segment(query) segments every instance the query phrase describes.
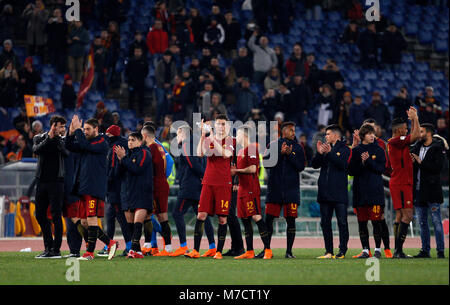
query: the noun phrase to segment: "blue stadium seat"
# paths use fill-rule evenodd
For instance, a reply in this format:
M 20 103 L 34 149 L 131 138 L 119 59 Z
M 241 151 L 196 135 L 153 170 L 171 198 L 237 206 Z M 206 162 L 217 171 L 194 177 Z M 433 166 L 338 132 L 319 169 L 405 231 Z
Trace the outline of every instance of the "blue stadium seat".
M 407 22 L 404 27 L 405 36 L 406 35 L 410 36 L 417 35 L 419 28 L 417 23 Z
M 351 81 L 355 81 L 360 79 L 361 77 L 359 73 L 360 72 L 354 71 L 350 71 L 349 70 L 348 77 Z
M 449 50 L 448 38 L 447 40 L 437 39 L 435 39 L 434 44 L 433 42 L 434 48 L 434 50 L 437 52 L 443 53 L 447 53 Z
M 415 60 L 414 55 L 411 53 L 406 53 L 402 55 L 402 62 L 405 63 L 413 63 Z
M 419 31 L 418 36 L 419 42 L 423 44 L 428 44 L 432 43 L 433 35 L 434 34 L 430 31 Z
M 412 66 L 416 68 L 414 69 L 419 72 L 428 72 L 430 70 L 429 65 L 427 62 L 418 62 Z
M 398 73 L 398 78 L 403 81 L 406 81 L 411 79 L 411 73 L 405 72 L 402 72 Z

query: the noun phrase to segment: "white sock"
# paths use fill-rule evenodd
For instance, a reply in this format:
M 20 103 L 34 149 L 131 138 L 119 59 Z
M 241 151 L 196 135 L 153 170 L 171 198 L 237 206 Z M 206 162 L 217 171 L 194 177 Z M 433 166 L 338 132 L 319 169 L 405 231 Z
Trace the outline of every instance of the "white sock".
M 151 243 L 144 243 L 144 244 L 143 248 L 151 248 Z
M 375 251 L 381 252 L 381 248 L 375 248 Z
M 171 252 L 172 250 L 171 244 L 167 245 L 165 245 L 165 249 L 167 252 Z
M 367 253 L 368 255 L 369 253 L 369 249 L 363 249 L 363 252 Z

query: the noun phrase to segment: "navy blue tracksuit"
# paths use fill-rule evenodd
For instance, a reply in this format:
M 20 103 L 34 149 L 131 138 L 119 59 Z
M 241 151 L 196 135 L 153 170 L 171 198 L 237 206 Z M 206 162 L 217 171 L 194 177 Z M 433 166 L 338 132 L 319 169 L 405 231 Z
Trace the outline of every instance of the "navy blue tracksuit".
M 126 242 L 130 241 L 132 232 L 129 231 L 124 213 L 121 207 L 121 198 L 120 194 L 122 182 L 121 177 L 117 177 L 116 174 L 115 167 L 119 166 L 119 161 L 114 151 L 115 147 L 118 146 L 128 149 L 128 144 L 125 138 L 118 136 L 109 137 L 110 149 L 107 158 L 108 167 L 107 172 L 108 176 L 107 195 L 106 221 L 107 225 L 107 234 L 110 239 L 113 239 L 115 232 L 115 218 L 118 221 L 123 235 Z
M 144 145 L 130 150 L 126 156 L 121 160 L 119 169 L 119 176 L 124 177 L 122 181 L 121 194 L 123 196 L 121 202 L 122 210 L 129 210 L 133 211 L 137 209 L 145 209 L 149 211 L 153 211 L 153 172 L 152 157 L 150 152 Z
M 349 166 L 349 175 L 354 176 L 353 185 L 353 207 L 372 206 L 376 205 L 383 206 L 385 205 L 384 189 L 382 175 L 385 170 L 386 159 L 384 150 L 379 146 L 377 142 L 367 145 L 361 144 L 352 149 L 352 154 Z M 361 154 L 368 151 L 369 157 L 364 164 L 362 163 Z
M 191 147 L 190 152 L 188 149 L 188 143 L 184 142 L 182 144 L 182 153 L 178 158 L 178 168 L 177 173 L 179 180 L 179 190 L 177 203 L 174 207 L 172 214 L 176 223 L 178 233 L 181 245 L 186 242 L 186 226 L 184 220 L 184 215 L 191 206 L 196 215 L 198 212 L 198 207 L 202 186 L 201 181 L 203 177 L 206 166 L 206 158 L 193 156 L 192 151 L 192 140 L 190 141 Z M 205 221 L 205 230 L 209 243 L 210 244 L 214 243 L 214 231 L 209 217 L 207 217 Z
M 333 254 L 333 235 L 331 223 L 333 212 L 335 210 L 339 232 L 340 243 L 339 247 L 340 251 L 345 254 L 347 250 L 347 245 L 349 237 L 347 218 L 348 194 L 348 164 L 351 154 L 351 150 L 346 145 L 344 141 L 338 141 L 332 147 L 330 152 L 324 155 L 317 153 L 311 161 L 312 167 L 316 169 L 320 169 L 320 174 L 318 182 L 318 195 L 317 200 L 320 205 L 321 219 L 321 223 L 324 239 L 326 252 Z

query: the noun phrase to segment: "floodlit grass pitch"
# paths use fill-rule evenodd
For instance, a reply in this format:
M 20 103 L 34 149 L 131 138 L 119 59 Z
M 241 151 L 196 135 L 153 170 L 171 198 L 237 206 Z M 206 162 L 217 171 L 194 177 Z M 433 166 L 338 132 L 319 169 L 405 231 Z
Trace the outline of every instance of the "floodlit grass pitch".
M 330 284 L 334 285 L 353 284 L 383 284 L 449 284 L 449 250 L 446 249 L 446 259 L 435 259 L 436 253 L 432 250 L 432 259 L 416 259 L 406 260 L 380 259 L 380 282 L 368 282 L 365 278 L 366 272 L 370 266 L 365 265 L 365 260 L 352 259 L 351 256 L 360 252 L 355 249 L 350 250 L 344 260 L 319 260 L 314 257 L 324 254 L 321 249 L 293 249 L 297 259 L 284 259 L 284 249 L 274 249 L 275 258 L 271 260 L 237 260 L 227 257 L 222 260 L 213 260 L 212 258 L 188 259 L 184 257 L 148 257 L 138 260 L 127 259 L 123 257 L 117 257 L 110 261 L 101 257 L 96 257 L 94 261 L 80 261 L 80 282 L 67 282 L 65 277 L 68 267 L 65 259 L 33 259 L 38 252 L 29 253 L 7 252 L 0 253 L 0 284 L 116 284 L 181 285 L 185 284 L 198 285 L 260 285 L 264 284 L 273 285 L 285 284 L 290 285 L 317 285 Z M 407 254 L 417 254 L 419 249 L 405 249 Z

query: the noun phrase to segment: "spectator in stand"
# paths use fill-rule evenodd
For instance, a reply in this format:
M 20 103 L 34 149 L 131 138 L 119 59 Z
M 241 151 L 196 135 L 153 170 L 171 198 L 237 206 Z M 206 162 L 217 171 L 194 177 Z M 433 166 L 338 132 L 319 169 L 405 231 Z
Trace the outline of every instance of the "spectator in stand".
M 177 73 L 175 62 L 172 59 L 172 55 L 168 50 L 164 54 L 162 59 L 158 61 L 155 71 L 156 86 L 155 91 L 155 95 L 157 103 L 156 116 L 156 121 L 159 122 L 162 117 L 168 113 L 168 105 L 167 96 L 170 92 L 172 85 L 172 81 Z
M 166 5 L 165 1 L 158 1 L 153 12 L 153 14 L 155 18 L 155 20 L 160 20 L 162 23 L 162 29 L 167 32 L 169 32 L 169 13 L 166 7 Z
M 211 75 L 212 74 L 214 78 L 214 79 L 218 84 L 220 87 L 221 89 L 224 85 L 224 76 L 220 68 L 220 66 L 219 61 L 217 57 L 212 57 L 210 61 L 210 65 L 208 69 Z
M 286 75 L 286 69 L 284 65 L 284 54 L 283 50 L 281 46 L 275 46 L 274 49 L 277 59 L 277 66 L 276 66 L 278 69 L 282 78 Z
M 114 112 L 112 113 L 113 121 L 113 125 L 119 126 L 121 131 L 120 135 L 123 136 L 125 135 L 125 131 L 123 125 L 123 124 L 120 119 L 120 114 L 118 112 Z
M 169 44 L 169 39 L 168 34 L 163 28 L 163 23 L 160 19 L 156 19 L 153 26 L 147 35 L 146 41 L 148 49 L 150 53 L 153 57 L 153 63 L 155 67 L 157 63 L 161 58 L 168 48 Z
M 202 48 L 202 57 L 200 61 L 200 67 L 202 70 L 208 68 L 210 64 L 212 56 L 211 50 L 209 46 L 206 46 Z
M 89 42 L 89 34 L 87 30 L 83 26 L 82 21 L 75 21 L 71 30 L 69 30 L 68 46 L 68 66 L 69 72 L 73 78 L 74 82 L 80 82 L 83 72 L 83 65 L 85 53 L 85 49 Z
M 225 33 L 225 39 L 223 44 L 224 54 L 224 58 L 235 59 L 237 56 L 237 44 L 241 37 L 241 30 L 239 22 L 234 18 L 231 11 L 227 11 L 225 14 L 225 21 L 222 25 Z
M 224 15 L 222 14 L 219 6 L 215 4 L 213 4 L 211 8 L 211 13 L 208 17 L 206 21 L 207 25 L 208 23 L 209 25 L 212 19 L 216 19 L 218 24 L 222 25 L 222 26 L 226 23 Z
M 259 39 L 259 45 L 256 44 L 256 38 L 259 31 L 255 30 L 252 35 L 248 42 L 248 47 L 252 50 L 253 54 L 253 66 L 254 72 L 253 81 L 259 84 L 263 83 L 268 71 L 273 67 L 277 67 L 277 58 L 275 53 L 273 49 L 268 46 L 269 41 L 266 36 L 261 36 Z
M 12 40 L 8 39 L 6 39 L 3 43 L 3 50 L 1 54 L 0 55 L 0 68 L 6 67 L 5 66 L 6 61 L 11 61 L 13 64 L 13 68 L 18 71 L 21 67 L 20 59 L 19 58 L 15 53 L 13 49 L 13 45 Z
M 262 112 L 261 109 L 251 109 L 251 111 L 245 116 L 243 121 L 246 122 L 251 121 L 255 123 L 256 125 L 259 121 L 263 121 L 266 122 L 267 120 L 267 119 Z M 260 135 L 258 132 L 257 136 L 259 137 Z
M 128 63 L 126 67 L 125 74 L 128 81 L 129 99 L 128 108 L 133 109 L 134 100 L 137 98 L 137 101 L 140 114 L 142 114 L 144 109 L 145 103 L 145 80 L 147 75 L 149 71 L 148 64 L 142 50 L 142 49 L 136 47 L 134 52 L 134 56 Z
M 182 120 L 185 118 L 186 110 L 185 106 L 187 102 L 188 104 L 187 98 L 189 98 L 188 92 L 185 91 L 189 88 L 186 88 L 186 84 L 183 80 L 182 75 L 175 75 L 174 80 L 173 79 L 174 84 L 171 92 L 168 96 L 169 103 L 170 107 L 169 106 L 168 112 L 172 114 L 175 121 Z
M 210 49 L 214 55 L 218 54 L 221 49 L 223 44 L 225 40 L 225 32 L 222 26 L 218 21 L 217 17 L 211 17 L 209 26 L 206 29 L 204 35 L 204 40 L 205 44 L 209 46 Z
M 316 154 L 317 150 L 317 142 L 320 141 L 323 143 L 325 142 L 326 126 L 322 125 L 318 125 L 317 131 L 313 136 L 311 143 L 311 147 L 313 150 L 313 155 Z
M 27 143 L 29 147 L 32 147 L 33 143 L 33 133 L 30 124 L 31 122 L 26 121 L 22 121 L 17 124 L 17 129 L 18 131 L 23 137 Z
M 238 79 L 245 77 L 249 79 L 251 79 L 253 75 L 253 65 L 252 60 L 248 55 L 248 51 L 246 47 L 240 47 L 238 53 L 238 57 L 234 59 L 232 63 L 232 67 L 234 68 L 236 75 Z
M 359 0 L 352 0 L 352 3 L 348 11 L 347 12 L 348 19 L 353 20 L 351 21 L 361 22 L 363 18 L 363 9 L 361 4 Z
M 13 62 L 9 60 L 7 60 L 4 65 L 0 70 L 0 107 L 15 107 L 17 104 L 17 93 L 19 82 L 19 78 L 18 73 L 14 67 Z
M 94 118 L 98 119 L 99 127 L 99 132 L 102 133 L 106 133 L 106 131 L 110 126 L 114 124 L 114 122 L 112 114 L 106 107 L 103 101 L 99 101 L 96 106 L 96 113 L 95 111 Z
M 307 125 L 308 113 L 312 107 L 312 96 L 311 92 L 309 88 L 306 84 L 302 75 L 295 75 L 292 82 L 290 81 L 288 83 L 292 97 L 293 104 L 293 108 L 292 119 L 290 119 L 288 114 L 288 121 L 292 121 L 296 122 L 297 126 L 301 126 L 304 129 Z
M 333 114 L 333 110 L 335 106 L 335 97 L 334 92 L 330 85 L 325 84 L 319 88 L 320 95 L 317 98 L 315 102 L 316 105 L 319 105 L 319 110 L 317 124 L 322 125 L 328 126 L 329 122 L 332 118 Z
M 305 75 L 306 83 L 309 87 L 311 91 L 312 94 L 318 93 L 319 87 L 320 71 L 315 63 L 314 64 L 315 59 L 315 55 L 314 53 L 310 53 L 306 56 L 305 69 Z
M 275 33 L 281 33 L 285 35 L 289 34 L 292 19 L 293 19 L 294 8 L 293 5 L 293 1 L 289 0 L 280 0 L 276 1 L 272 1 L 272 7 L 273 31 Z
M 32 128 L 33 137 L 39 134 L 40 134 L 44 133 L 43 128 L 43 124 L 38 120 L 37 120 L 33 122 L 31 126 Z
M 379 124 L 381 128 L 381 132 L 383 136 L 387 134 L 385 133 L 390 129 L 391 117 L 390 113 L 387 106 L 383 102 L 380 93 L 375 91 L 372 96 L 372 102 L 370 106 L 366 110 L 365 114 L 365 118 L 372 118 Z
M 177 34 L 179 38 L 180 42 L 180 52 L 182 57 L 188 57 L 192 55 L 194 51 L 195 41 L 194 33 L 192 27 L 192 18 L 189 16 L 187 16 L 183 18 L 183 23 L 178 27 Z
M 15 28 L 17 23 L 17 19 L 14 15 L 14 10 L 12 5 L 8 4 L 6 4 L 3 8 L 3 9 L 0 15 L 0 24 L 2 25 L 0 29 L 0 42 L 2 42 L 8 39 L 15 37 Z M 1 64 L 0 62 L 0 66 L 2 66 Z
M 307 164 L 306 166 L 311 166 L 311 161 L 313 157 L 314 154 L 312 149 L 308 144 L 307 139 L 307 135 L 303 133 L 302 133 L 299 138 L 299 144 L 302 146 L 305 153 L 306 160 Z
M 420 124 L 424 124 L 426 123 L 431 124 L 436 127 L 438 118 L 437 114 L 433 111 L 433 107 L 431 104 L 427 104 L 425 107 L 425 111 L 423 111 L 419 112 L 419 120 Z
M 252 9 L 253 11 L 253 15 L 259 28 L 262 34 L 263 33 L 267 33 L 269 29 L 268 28 L 268 21 L 270 9 L 269 1 L 267 0 L 251 0 Z
M 198 112 L 202 113 L 202 116 L 207 116 L 210 110 L 211 106 L 211 102 L 213 90 L 213 84 L 212 82 L 208 80 L 203 83 L 203 87 L 200 87 L 201 91 L 197 93 L 197 106 Z
M 37 83 L 41 82 L 42 80 L 39 73 L 34 69 L 33 65 L 33 61 L 32 57 L 27 57 L 25 60 L 24 65 L 19 72 L 19 99 L 22 100 L 24 95 L 36 95 L 36 91 Z
M 341 42 L 345 43 L 349 43 L 353 44 L 357 42 L 359 37 L 359 30 L 358 25 L 356 21 L 352 20 L 347 26 L 342 36 L 341 41 Z
M 362 103 L 362 97 L 360 96 L 356 96 L 354 100 L 354 101 L 350 107 L 349 114 L 349 124 L 352 132 L 357 129 L 359 129 L 362 125 L 365 119 L 365 114 L 367 107 L 367 106 Z
M 20 114 L 13 118 L 13 124 L 16 129 L 20 132 L 23 131 L 24 127 L 24 125 L 20 123 L 30 123 L 34 122 L 34 118 L 32 117 L 28 117 L 27 114 L 25 106 L 22 104 L 20 107 Z
M 28 53 L 30 56 L 37 55 L 43 57 L 47 37 L 44 30 L 48 20 L 49 14 L 48 10 L 46 10 L 43 0 L 36 0 L 34 5 L 33 3 L 28 4 L 22 14 L 22 18 L 27 19 L 27 35 Z
M 264 85 L 265 91 L 269 90 L 270 89 L 277 89 L 279 86 L 281 82 L 281 78 L 279 70 L 275 67 L 273 67 L 267 75 L 265 79 L 264 80 Z
M 95 36 L 93 45 L 94 59 L 94 64 L 95 62 L 94 69 L 95 73 L 94 74 L 94 80 L 92 86 L 93 90 L 97 90 L 104 93 L 106 92 L 107 80 L 107 75 L 109 66 L 107 62 L 107 54 L 105 49 L 102 44 L 101 36 Z
M 344 132 L 348 130 L 350 130 L 349 117 L 349 109 L 352 102 L 351 93 L 347 91 L 339 98 L 337 98 L 338 95 L 336 94 L 336 105 L 334 109 L 333 114 L 332 123 L 338 125 L 341 129 Z
M 286 62 L 286 74 L 288 77 L 292 77 L 296 74 L 303 75 L 305 75 L 305 64 L 306 57 L 304 53 L 303 54 L 303 49 L 300 43 L 295 43 L 293 50 L 289 58 Z
M 135 48 L 140 47 L 143 51 L 144 56 L 147 56 L 148 52 L 149 52 L 147 44 L 141 31 L 137 30 L 135 32 L 134 40 L 132 43 L 129 48 L 128 57 L 131 58 L 134 56 L 134 52 Z
M 374 69 L 379 67 L 378 58 L 378 54 L 379 40 L 378 35 L 376 31 L 375 23 L 367 23 L 367 28 L 361 33 L 357 42 L 357 45 L 360 51 L 360 62 L 361 66 L 365 69 Z
M 61 97 L 60 97 L 62 104 L 63 109 L 71 109 L 75 108 L 76 105 L 77 95 L 74 89 L 72 79 L 70 75 L 66 74 L 64 77 L 64 81 L 61 92 Z
M 344 94 L 348 91 L 346 87 L 344 86 L 343 79 L 339 78 L 337 79 L 336 79 L 334 83 L 335 97 L 338 102 L 344 99 Z
M 200 77 L 201 71 L 202 69 L 200 65 L 200 61 L 197 56 L 193 55 L 191 61 L 191 62 L 188 68 L 192 80 L 198 81 L 199 75 Z
M 57 73 L 65 73 L 66 69 L 65 61 L 66 47 L 67 28 L 67 24 L 62 17 L 62 13 L 61 9 L 57 8 L 53 11 L 53 16 L 49 18 L 45 28 L 45 31 L 47 35 L 47 43 L 49 54 L 51 64 L 55 66 Z
M 322 83 L 323 84 L 327 84 L 333 87 L 337 79 L 343 79 L 343 77 L 338 66 L 337 65 L 335 60 L 331 59 L 327 59 L 326 65 L 324 67 L 319 73 L 320 73 L 320 79 Z
M 449 130 L 444 117 L 439 117 L 441 118 L 438 118 L 436 126 L 437 132 L 437 134 L 447 140 L 448 143 L 449 139 Z
M 199 49 L 203 46 L 203 42 L 204 30 L 205 28 L 203 19 L 199 12 L 200 11 L 196 8 L 192 7 L 190 10 L 190 16 L 192 20 L 192 28 L 194 36 L 195 44 L 196 48 Z
M 287 121 L 291 121 L 295 119 L 296 119 L 297 107 L 290 90 L 289 89 L 286 83 L 280 83 L 280 84 L 276 92 L 277 105 L 278 105 L 280 110 L 284 113 L 285 119 Z
M 425 89 L 426 93 L 424 97 L 422 91 L 421 93 L 420 91 L 415 100 L 415 105 L 419 106 L 419 116 L 420 118 L 420 113 L 425 111 L 425 109 L 426 105 L 430 104 L 432 107 L 434 112 L 439 116 L 442 112 L 440 101 L 435 98 L 434 95 L 434 88 L 428 85 Z
M 382 62 L 386 64 L 395 70 L 398 70 L 401 63 L 402 51 L 406 49 L 407 45 L 406 41 L 401 32 L 397 29 L 396 25 L 392 23 L 387 27 L 387 31 L 385 31 L 382 37 L 381 44 L 382 54 L 381 56 Z
M 164 142 L 169 142 L 174 136 L 174 134 L 170 132 L 170 128 L 172 124 L 173 120 L 172 115 L 168 114 L 164 116 L 164 119 L 163 126 L 160 126 L 156 131 L 156 137 L 159 141 Z
M 16 142 L 17 147 L 17 151 L 15 152 L 16 156 L 16 160 L 19 161 L 23 159 L 24 158 L 32 158 L 33 154 L 31 147 L 29 143 L 23 135 L 19 135 Z
M 250 80 L 247 78 L 242 78 L 241 82 L 236 83 L 234 88 L 236 99 L 236 103 L 234 109 L 234 114 L 236 115 L 237 119 L 242 121 L 247 113 L 251 111 L 251 109 L 256 109 L 258 104 L 258 100 L 257 96 L 250 88 Z
M 273 118 L 276 112 L 280 110 L 278 104 L 277 105 L 276 91 L 273 89 L 269 89 L 262 97 L 261 106 L 263 110 L 264 114 L 264 116 L 269 118 Z
M 403 86 L 397 96 L 390 101 L 389 106 L 390 106 L 394 107 L 393 118 L 403 118 L 405 122 L 408 120 L 407 111 L 412 105 L 412 103 L 411 98 L 410 98 L 406 87 L 404 86 Z
M 212 112 L 214 111 L 218 111 L 220 115 L 221 114 L 227 114 L 227 110 L 224 104 L 221 102 L 222 98 L 221 94 L 219 93 L 213 93 L 212 96 L 211 101 L 211 105 L 210 109 L 209 117 L 212 117 Z

